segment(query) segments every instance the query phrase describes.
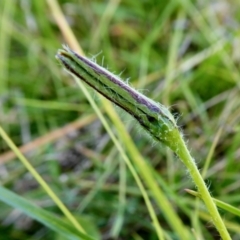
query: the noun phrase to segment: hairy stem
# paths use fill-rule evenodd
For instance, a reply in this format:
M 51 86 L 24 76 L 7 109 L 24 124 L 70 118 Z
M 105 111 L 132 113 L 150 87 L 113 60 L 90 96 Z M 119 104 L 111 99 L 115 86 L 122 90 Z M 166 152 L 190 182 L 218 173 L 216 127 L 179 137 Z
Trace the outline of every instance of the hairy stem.
M 168 109 L 164 106 L 153 101 L 137 91 L 125 83 L 119 78 L 90 60 L 81 56 L 65 46 L 64 50 L 59 50 L 56 57 L 65 68 L 72 74 L 85 82 L 108 99 L 113 102 L 134 117 L 145 130 L 156 140 L 163 143 L 174 151 L 185 165 L 198 189 L 207 208 L 212 217 L 212 220 L 216 227 L 222 239 L 227 240 L 231 239 L 218 211 L 216 206 L 198 169 L 186 146 L 181 133 L 176 123 L 174 118 Z

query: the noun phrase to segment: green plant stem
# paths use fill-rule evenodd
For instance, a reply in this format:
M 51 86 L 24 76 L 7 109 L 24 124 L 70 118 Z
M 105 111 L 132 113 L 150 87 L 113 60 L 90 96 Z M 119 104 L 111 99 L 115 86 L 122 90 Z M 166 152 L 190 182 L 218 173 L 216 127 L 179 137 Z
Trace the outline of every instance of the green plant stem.
M 125 83 L 119 78 L 102 67 L 93 62 L 88 59 L 78 55 L 78 54 L 67 47 L 63 50 L 59 50 L 56 57 L 63 66 L 73 75 L 77 78 L 82 80 L 108 99 L 116 104 L 134 117 L 145 130 L 157 141 L 163 143 L 174 151 L 186 166 L 202 197 L 215 225 L 223 240 L 229 240 L 231 239 L 214 202 L 196 165 L 194 160 L 191 156 L 184 141 L 181 133 L 172 114 L 170 112 L 167 107 L 157 103 L 137 91 Z M 146 173 L 146 178 L 149 176 Z
M 215 204 L 201 175 L 196 165 L 194 160 L 191 155 L 181 134 L 179 134 L 178 145 L 176 145 L 172 148 L 185 165 L 187 168 L 191 177 L 196 185 L 198 189 L 198 191 L 201 195 L 201 197 L 205 204 L 212 218 L 212 220 L 217 229 L 220 234 L 221 238 L 224 240 L 231 240 L 231 238 L 221 217 Z
M 215 198 L 212 198 L 215 203 L 218 207 L 235 215 L 240 217 L 240 209 L 237 208 L 231 205 L 219 200 Z M 202 197 L 200 193 L 189 189 L 185 189 L 186 192 L 190 193 L 190 194 L 199 198 L 202 199 Z
M 164 130 L 166 131 L 170 128 L 174 128 L 174 119 L 170 114 L 167 109 L 162 106 L 159 109 L 159 105 L 133 89 L 117 77 L 93 62 L 84 57 L 80 56 L 76 53 L 67 47 L 64 47 L 65 50 L 59 50 L 56 57 L 63 66 L 74 76 L 76 81 L 97 113 L 103 124 L 111 137 L 126 163 L 130 166 L 127 162 L 127 158 L 125 158 L 120 146 L 118 142 L 114 140 L 115 138 L 113 134 L 109 131 L 104 119 L 97 108 L 86 90 L 82 85 L 82 80 L 99 92 L 111 101 L 117 104 L 135 117 L 145 129 L 153 129 L 153 132 L 157 131 L 161 136 L 159 136 L 162 140 L 167 142 Z M 179 238 L 184 240 L 191 239 L 187 230 L 180 219 L 176 214 L 165 196 L 152 176 L 149 168 L 147 164 L 139 154 L 137 150 L 134 150 L 132 145 L 133 152 L 130 154 L 138 169 L 149 188 L 152 192 L 157 203 L 162 210 L 168 222 L 175 231 Z M 129 146 L 129 142 L 128 138 L 124 138 Z M 163 127 L 159 128 L 160 121 Z M 165 127 L 170 122 L 169 128 Z M 160 119 L 159 115 L 164 115 Z M 157 122 L 157 126 L 153 125 Z M 153 217 L 153 222 L 156 222 Z

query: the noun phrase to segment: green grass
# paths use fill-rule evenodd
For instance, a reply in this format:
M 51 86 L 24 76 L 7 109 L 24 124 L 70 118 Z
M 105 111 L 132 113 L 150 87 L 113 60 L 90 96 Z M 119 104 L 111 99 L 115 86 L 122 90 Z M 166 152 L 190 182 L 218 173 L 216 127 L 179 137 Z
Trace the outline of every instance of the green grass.
M 89 88 L 90 94 L 116 137 L 116 143 L 113 142 L 88 102 L 85 96 L 72 79 L 61 68 L 54 57 L 58 48 L 63 44 L 67 44 L 79 52 L 83 51 L 87 57 L 96 56 L 97 62 L 125 79 L 130 78 L 129 83 L 149 97 L 170 107 L 184 133 L 190 150 L 203 174 L 209 189 L 213 197 L 235 207 L 239 207 L 239 170 L 238 157 L 240 137 L 239 118 L 239 96 L 240 36 L 239 25 L 240 7 L 238 1 L 207 2 L 187 1 L 158 3 L 158 1 L 79 1 L 59 1 L 59 5 L 68 21 L 69 25 L 59 24 L 61 16 L 57 14 L 56 7 L 49 4 L 54 1 L 24 1 L 11 4 L 7 1 L 0 1 L 0 124 L 17 146 L 30 145 L 21 148 L 29 161 L 47 184 L 60 199 L 87 234 L 95 239 L 180 239 L 174 223 L 166 217 L 158 202 L 141 172 L 136 166 L 137 161 L 143 161 L 164 198 L 182 224 L 184 231 L 195 239 L 220 239 L 202 202 L 184 191 L 184 188 L 195 189 L 184 167 L 169 149 L 150 140 L 142 131 L 135 121 L 118 108 L 112 106 Z M 38 183 L 13 153 L 7 153 L 11 149 L 1 137 L 0 144 L 1 180 L 2 184 L 0 209 L 1 235 L 5 239 L 60 239 L 69 235 L 69 239 L 74 239 L 77 232 L 71 219 L 62 213 L 61 209 Z M 240 238 L 240 223 L 238 213 L 224 206 L 220 212 L 233 239 Z M 136 183 L 133 172 L 139 176 L 142 188 Z M 124 161 L 125 156 L 133 166 L 132 171 Z M 84 232 L 81 239 L 89 239 Z M 53 224 L 57 214 L 59 221 Z M 118 152 L 118 144 L 121 148 L 122 154 Z M 41 207 L 34 210 L 34 205 Z M 154 226 L 151 219 L 155 219 Z

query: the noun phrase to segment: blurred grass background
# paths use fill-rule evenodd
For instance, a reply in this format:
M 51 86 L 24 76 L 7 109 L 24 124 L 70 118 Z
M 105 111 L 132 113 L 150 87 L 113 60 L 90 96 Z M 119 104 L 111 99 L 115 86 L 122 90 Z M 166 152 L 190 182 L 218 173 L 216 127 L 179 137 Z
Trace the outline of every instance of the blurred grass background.
M 240 4 L 238 0 L 226 1 L 192 1 L 188 0 L 174 1 L 94 1 L 62 1 L 58 3 L 81 48 L 88 57 L 96 56 L 97 62 L 117 74 L 149 97 L 170 107 L 177 118 L 193 155 L 200 168 L 206 170 L 206 181 L 213 196 L 237 207 L 240 207 L 240 161 L 240 92 Z M 2 0 L 0 6 L 0 124 L 24 153 L 35 168 L 73 214 L 77 217 L 81 216 L 89 220 L 101 239 L 157 239 L 156 232 L 151 223 L 149 215 L 141 194 L 132 176 L 92 108 L 71 77 L 64 72 L 55 59 L 56 50 L 67 42 L 66 32 L 60 30 L 54 10 L 49 3 L 54 1 Z M 184 192 L 185 188 L 195 189 L 180 161 L 165 147 L 154 143 L 146 136 L 133 120 L 116 107 L 118 113 L 144 159 L 152 166 L 153 175 L 177 214 L 196 239 L 220 239 L 211 223 L 203 205 Z M 49 211 L 62 215 L 49 197 L 15 156 L 4 141 L 0 138 L 0 176 L 1 184 L 21 196 Z M 0 203 L 1 239 L 63 239 L 58 235 L 19 211 Z M 233 239 L 240 239 L 240 221 L 238 217 L 220 210 Z M 165 219 L 161 211 L 153 202 L 155 211 L 167 239 L 179 239 Z M 89 90 L 100 109 L 103 109 L 96 93 Z M 108 116 L 104 115 L 115 133 L 115 128 Z M 123 147 L 129 143 L 118 137 Z

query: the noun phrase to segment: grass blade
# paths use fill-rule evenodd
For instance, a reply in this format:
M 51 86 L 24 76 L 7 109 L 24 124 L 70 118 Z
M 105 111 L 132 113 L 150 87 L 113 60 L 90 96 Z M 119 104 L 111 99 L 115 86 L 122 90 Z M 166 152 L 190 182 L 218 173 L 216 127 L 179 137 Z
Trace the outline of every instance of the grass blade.
M 27 215 L 32 218 L 40 222 L 49 228 L 63 235 L 68 239 L 73 240 L 80 240 L 78 239 L 87 240 L 92 240 L 94 239 L 90 237 L 85 234 L 78 231 L 71 225 L 58 216 L 55 215 L 34 205 L 28 201 L 14 193 L 1 186 L 0 187 L 0 200 L 13 207 L 22 211 Z

